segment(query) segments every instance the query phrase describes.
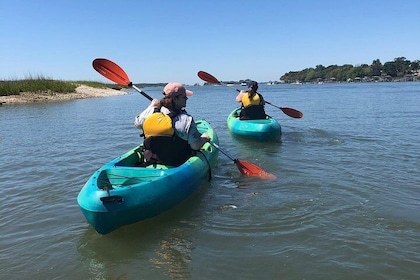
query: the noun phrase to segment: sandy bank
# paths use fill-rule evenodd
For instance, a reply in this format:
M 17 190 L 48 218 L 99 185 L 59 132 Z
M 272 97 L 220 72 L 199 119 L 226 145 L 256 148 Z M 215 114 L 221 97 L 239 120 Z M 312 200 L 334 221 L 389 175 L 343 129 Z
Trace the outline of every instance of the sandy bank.
M 55 102 L 65 101 L 77 99 L 81 99 L 99 97 L 103 97 L 128 94 L 123 90 L 116 90 L 108 88 L 95 88 L 83 85 L 76 88 L 76 92 L 63 94 L 64 93 L 22 93 L 19 95 L 4 96 L 0 96 L 0 105 L 25 104 L 32 103 Z

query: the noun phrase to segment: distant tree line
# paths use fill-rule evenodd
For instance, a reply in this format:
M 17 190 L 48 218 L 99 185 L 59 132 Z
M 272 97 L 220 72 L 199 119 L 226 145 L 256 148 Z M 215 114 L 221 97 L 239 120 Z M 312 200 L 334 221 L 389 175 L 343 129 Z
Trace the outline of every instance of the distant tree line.
M 364 81 L 368 82 L 375 81 L 393 81 L 397 80 L 402 81 L 409 81 L 420 80 L 420 60 L 411 61 L 406 59 L 405 57 L 398 57 L 392 61 L 382 64 L 379 59 L 374 59 L 371 65 L 363 64 L 358 66 L 354 66 L 350 64 L 346 64 L 341 66 L 333 65 L 326 67 L 322 65 L 318 65 L 314 68 L 309 68 L 299 71 L 290 71 L 279 78 L 286 83 L 302 82 L 306 83 L 323 82 L 351 82 Z

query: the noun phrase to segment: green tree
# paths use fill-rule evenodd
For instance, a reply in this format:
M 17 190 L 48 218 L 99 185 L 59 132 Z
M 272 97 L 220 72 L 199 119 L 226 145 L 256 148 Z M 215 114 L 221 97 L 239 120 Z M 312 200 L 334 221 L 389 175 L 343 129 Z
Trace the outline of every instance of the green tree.
M 374 76 L 380 76 L 382 72 L 383 66 L 379 59 L 376 59 L 375 61 L 374 59 L 371 65 L 371 75 Z
M 404 57 L 399 57 L 394 59 L 394 63 L 397 74 L 397 77 L 401 77 L 408 73 L 408 72 L 410 61 L 406 60 L 406 58 Z
M 385 62 L 383 66 L 383 70 L 385 74 L 390 76 L 393 77 L 397 77 L 397 72 L 396 67 L 394 62 Z
M 309 68 L 307 72 L 305 77 L 304 82 L 309 82 L 313 81 L 317 79 L 317 74 L 315 70 L 316 69 L 310 68 Z
M 420 70 L 420 61 L 418 60 L 414 61 L 410 64 L 410 69 L 411 71 L 415 71 Z
M 384 64 L 378 59 L 373 60 L 371 65 L 366 64 L 362 64 L 358 66 L 354 66 L 349 64 L 345 64 L 341 66 L 333 65 L 326 67 L 322 65 L 318 65 L 314 68 L 309 68 L 299 71 L 292 71 L 287 73 L 279 78 L 287 83 L 293 82 L 297 80 L 307 82 L 313 82 L 321 80 L 328 81 L 344 81 L 351 79 L 359 78 L 364 79 L 365 77 L 377 80 L 384 74 L 388 75 L 394 78 L 400 78 L 407 74 L 411 74 L 420 69 L 420 61 L 418 60 L 411 62 L 404 57 L 398 57 L 393 60 Z

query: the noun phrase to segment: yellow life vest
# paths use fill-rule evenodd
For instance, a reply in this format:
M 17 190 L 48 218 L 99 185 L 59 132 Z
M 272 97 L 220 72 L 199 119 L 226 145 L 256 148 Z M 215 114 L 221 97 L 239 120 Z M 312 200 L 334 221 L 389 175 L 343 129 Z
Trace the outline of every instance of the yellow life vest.
M 160 112 L 156 112 L 151 115 L 147 118 L 146 119 L 143 124 L 143 130 L 146 138 L 150 136 L 173 136 L 174 134 L 174 130 L 172 124 L 172 120 L 170 116 L 162 113 Z
M 244 108 L 255 105 L 260 105 L 261 101 L 259 94 L 257 92 L 250 100 L 248 92 L 247 93 L 243 95 L 242 100 L 241 99 Z

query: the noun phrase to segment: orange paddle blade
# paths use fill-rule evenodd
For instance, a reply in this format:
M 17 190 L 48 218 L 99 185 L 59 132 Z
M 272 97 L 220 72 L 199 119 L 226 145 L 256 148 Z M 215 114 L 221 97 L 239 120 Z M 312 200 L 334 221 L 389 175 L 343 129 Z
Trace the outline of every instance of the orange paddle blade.
M 240 172 L 244 175 L 250 177 L 260 177 L 261 179 L 272 180 L 278 178 L 274 175 L 265 171 L 259 167 L 249 162 L 248 162 L 241 160 L 236 159 L 235 162 Z
M 287 115 L 294 118 L 301 118 L 303 117 L 303 113 L 297 110 L 292 108 L 283 107 L 279 108 Z
M 204 81 L 208 82 L 209 83 L 219 84 L 220 83 L 217 78 L 216 78 L 212 75 L 204 71 L 199 71 L 197 75 L 198 75 L 198 77 Z
M 271 103 L 267 101 L 265 101 L 265 103 L 277 108 L 281 110 L 287 115 L 294 118 L 301 118 L 303 117 L 303 113 L 295 109 L 286 107 L 278 107 L 278 106 Z
M 113 62 L 107 59 L 103 58 L 98 58 L 94 60 L 92 64 L 94 69 L 102 75 L 112 81 L 120 85 L 127 86 L 131 83 L 127 75 L 123 69 L 120 66 Z

